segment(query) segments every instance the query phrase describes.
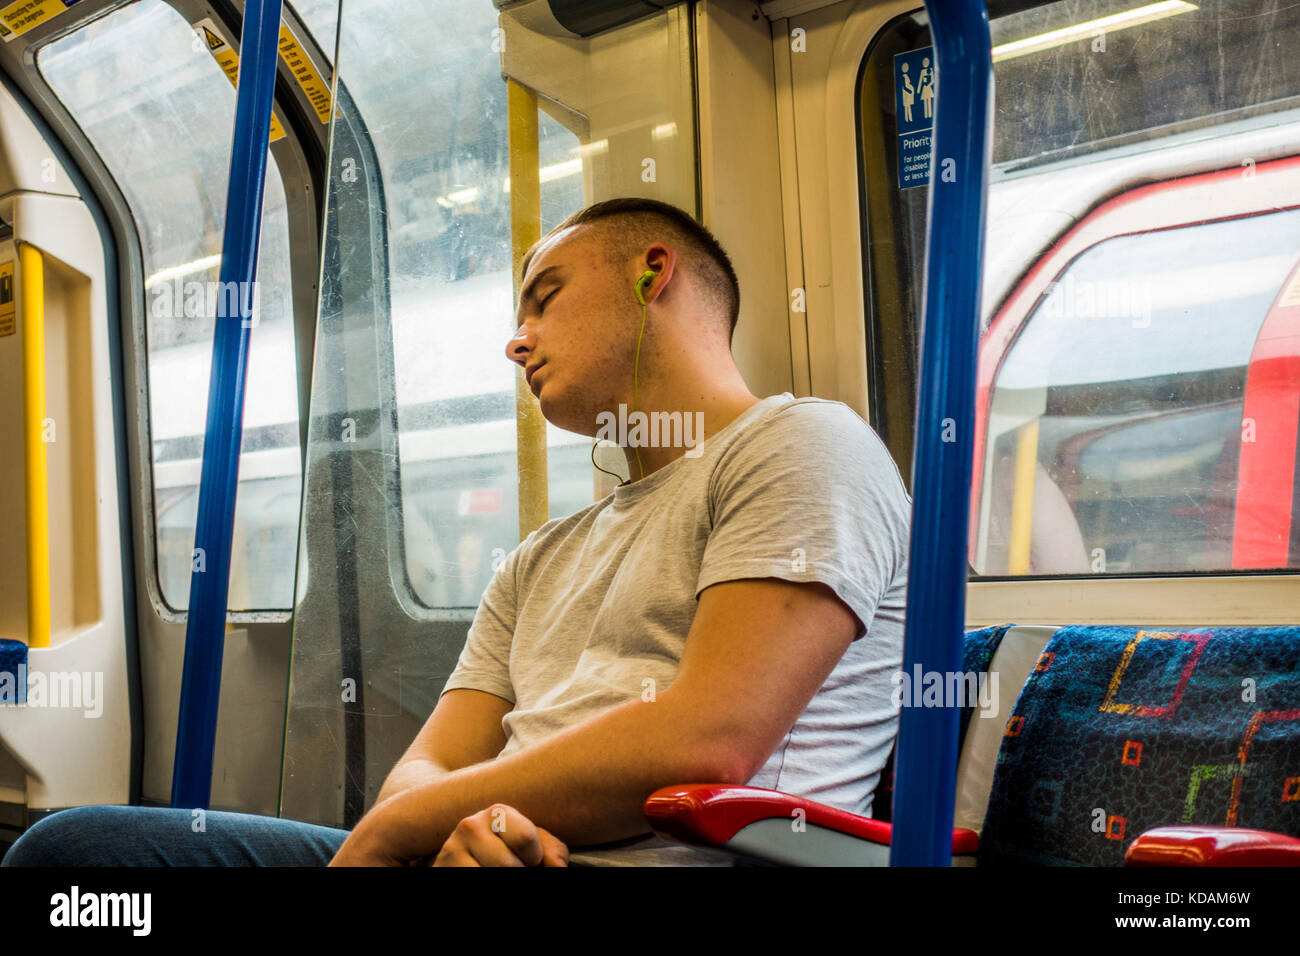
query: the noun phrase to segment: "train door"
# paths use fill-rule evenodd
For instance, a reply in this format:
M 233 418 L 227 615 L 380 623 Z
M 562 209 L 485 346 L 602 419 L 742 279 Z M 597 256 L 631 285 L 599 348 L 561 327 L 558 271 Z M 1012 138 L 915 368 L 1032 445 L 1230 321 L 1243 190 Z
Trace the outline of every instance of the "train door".
M 115 782 L 91 792 L 70 790 L 26 803 L 33 810 L 87 803 L 169 803 L 190 575 L 204 563 L 193 541 L 219 272 L 240 37 L 239 7 L 191 2 L 81 0 L 76 6 L 44 5 L 28 20 L 6 24 L 4 67 L 13 91 L 76 173 L 92 254 L 107 280 L 82 292 L 93 334 L 119 340 L 118 366 L 93 354 L 93 378 L 81 438 L 107 461 L 120 449 L 115 485 L 100 485 L 85 514 L 99 517 L 100 568 L 123 569 L 127 586 L 101 590 L 100 608 L 134 605 L 134 622 L 115 635 L 117 685 L 105 695 L 106 713 L 136 716 L 132 732 L 123 724 L 95 745 L 83 729 L 61 728 L 43 738 L 48 752 L 74 754 L 80 740 L 90 748 L 79 772 L 89 779 Z M 325 149 L 332 111 L 327 49 L 333 50 L 335 16 L 328 5 L 313 4 L 311 22 L 284 8 L 254 310 L 212 798 L 213 807 L 274 814 L 277 806 L 308 394 L 313 350 Z M 121 497 L 120 525 L 107 526 L 116 494 Z M 84 516 L 71 538 L 84 540 L 92 522 Z M 43 773 L 39 763 L 29 765 L 28 779 Z M 132 742 L 134 761 L 119 752 Z
M 727 2 L 728 20 L 698 33 L 696 9 L 681 3 L 663 10 L 583 11 L 535 0 L 498 11 L 484 0 L 456 0 L 433 7 L 344 6 L 338 65 L 341 109 L 332 144 L 324 246 L 325 264 L 308 451 L 281 811 L 284 816 L 337 826 L 355 823 L 431 711 L 456 661 L 483 589 L 507 553 L 544 521 L 572 513 L 610 492 L 613 480 L 592 468 L 625 469 L 621 455 L 545 424 L 535 399 L 503 352 L 514 324 L 512 277 L 530 244 L 569 215 L 594 202 L 620 196 L 645 196 L 674 203 L 753 252 L 737 265 L 762 290 L 752 327 L 737 330 L 737 343 L 768 393 L 789 388 L 785 276 L 776 268 L 782 241 L 775 151 L 746 153 L 735 137 L 699 141 L 697 109 L 749 127 L 738 85 L 728 82 L 710 91 L 708 79 L 751 64 L 755 49 L 768 58 L 769 33 L 748 7 Z M 760 70 L 761 92 L 771 101 L 770 73 Z M 775 146 L 771 114 L 759 121 Z
M 119 424 L 111 386 L 117 354 L 111 326 L 113 277 L 96 216 L 57 145 L 47 138 L 9 88 L 0 91 L 0 389 L 8 414 L 0 417 L 0 442 L 10 451 L 5 464 L 6 492 L 0 499 L 0 521 L 9 532 L 0 537 L 0 644 L 6 651 L 0 677 L 0 825 L 10 838 L 27 824 L 30 812 L 82 803 L 126 802 L 130 794 L 133 728 L 139 716 L 131 675 L 130 609 L 121 583 L 124 485 L 114 437 Z

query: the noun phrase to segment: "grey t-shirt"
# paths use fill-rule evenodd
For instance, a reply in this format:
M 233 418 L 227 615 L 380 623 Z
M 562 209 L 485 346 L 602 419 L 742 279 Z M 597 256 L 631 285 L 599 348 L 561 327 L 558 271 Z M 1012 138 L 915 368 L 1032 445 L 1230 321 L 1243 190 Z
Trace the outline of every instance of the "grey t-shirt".
M 782 394 L 763 399 L 704 442 L 699 457 L 682 457 L 574 514 L 542 525 L 505 559 L 483 596 L 458 664 L 444 689 L 480 689 L 515 703 L 502 722 L 507 738 L 503 756 L 643 694 L 647 677 L 662 691 L 674 678 L 701 591 L 713 584 L 752 577 L 827 584 L 858 618 L 856 638 L 793 727 L 748 785 L 784 791 L 860 813 L 870 813 L 871 799 L 897 730 L 898 711 L 891 701 L 892 675 L 901 668 L 910 503 L 895 465 L 876 433 L 844 403 Z M 636 843 L 572 854 L 573 863 L 719 865 L 731 858 L 647 836 Z

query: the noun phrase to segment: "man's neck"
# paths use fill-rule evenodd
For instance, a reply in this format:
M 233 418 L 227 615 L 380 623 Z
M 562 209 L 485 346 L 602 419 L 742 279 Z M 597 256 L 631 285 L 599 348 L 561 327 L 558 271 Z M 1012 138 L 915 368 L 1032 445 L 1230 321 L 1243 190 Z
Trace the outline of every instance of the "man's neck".
M 623 448 L 632 482 L 650 475 L 684 455 L 696 456 L 700 453 L 703 442 L 723 429 L 760 400 L 742 385 L 736 388 L 693 396 L 691 400 L 667 401 L 651 397 L 629 412 L 625 427 L 626 443 Z M 637 433 L 638 417 L 641 431 Z

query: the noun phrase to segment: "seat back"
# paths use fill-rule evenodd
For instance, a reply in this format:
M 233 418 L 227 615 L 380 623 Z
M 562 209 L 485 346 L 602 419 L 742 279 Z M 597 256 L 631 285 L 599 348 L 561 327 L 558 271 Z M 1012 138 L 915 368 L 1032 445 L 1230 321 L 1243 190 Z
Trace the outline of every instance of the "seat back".
M 1035 664 L 1004 726 L 980 848 L 980 864 L 1122 865 L 1127 845 L 1145 829 L 1182 823 L 1248 827 L 1300 836 L 1300 627 L 1158 629 L 1125 627 L 1063 627 L 1054 632 Z
M 1014 625 L 998 625 L 967 632 L 964 636 L 962 673 L 982 674 L 987 672 L 1007 634 L 1017 630 Z M 872 818 L 891 823 L 894 788 L 894 770 L 895 750 L 891 749 L 890 755 L 883 770 L 872 805 Z M 974 706 L 963 708 L 960 720 L 959 739 L 965 739 L 973 714 L 977 711 Z
M 1056 628 L 1049 626 L 1011 626 L 1005 631 L 988 666 L 989 676 L 996 675 L 996 708 L 975 713 L 966 726 L 957 772 L 955 800 L 954 826 L 979 832 L 983 826 L 992 787 L 997 758 L 1007 720 L 1012 713 L 1020 691 Z

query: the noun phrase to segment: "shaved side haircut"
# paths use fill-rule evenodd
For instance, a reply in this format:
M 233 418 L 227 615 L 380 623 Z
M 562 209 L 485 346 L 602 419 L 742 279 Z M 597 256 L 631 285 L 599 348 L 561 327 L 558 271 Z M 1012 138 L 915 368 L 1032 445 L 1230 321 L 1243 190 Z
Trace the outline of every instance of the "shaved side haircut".
M 676 247 L 688 270 L 697 280 L 711 310 L 727 323 L 728 341 L 732 339 L 739 315 L 740 294 L 738 281 L 729 257 L 713 235 L 690 215 L 670 204 L 646 198 L 617 198 L 594 204 L 570 216 L 549 232 L 543 239 L 575 226 L 593 224 L 601 230 L 601 238 L 607 261 L 613 264 L 621 264 L 657 241 Z M 539 241 L 523 259 L 521 270 L 525 275 Z

